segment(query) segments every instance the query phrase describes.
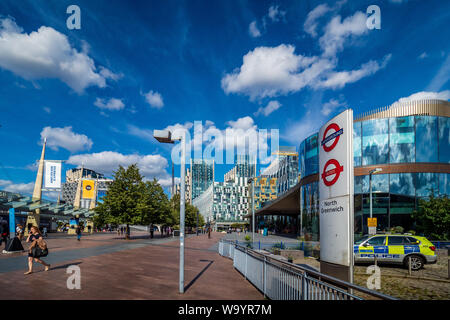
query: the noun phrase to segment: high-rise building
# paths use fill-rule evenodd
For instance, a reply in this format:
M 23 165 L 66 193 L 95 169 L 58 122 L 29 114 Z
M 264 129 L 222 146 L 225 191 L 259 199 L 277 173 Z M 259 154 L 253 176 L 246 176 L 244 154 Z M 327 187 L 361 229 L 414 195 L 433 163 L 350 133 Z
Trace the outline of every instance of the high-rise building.
M 191 176 L 190 172 L 191 172 L 189 168 L 186 168 L 185 179 L 185 201 L 188 203 L 192 203 L 191 190 Z M 179 195 L 181 190 L 180 183 L 176 183 L 175 186 L 174 195 Z
M 74 168 L 66 171 L 66 182 L 62 186 L 62 199 L 65 203 L 70 205 L 74 205 L 80 175 L 83 180 L 87 179 L 91 180 L 95 180 L 96 183 L 97 193 L 96 197 L 99 198 L 104 195 L 108 188 L 108 186 L 113 180 L 105 178 L 104 175 L 93 170 L 85 168 Z M 80 198 L 80 208 L 90 208 L 91 199 L 86 199 Z
M 236 165 L 235 166 L 235 176 L 238 177 L 248 177 L 248 178 L 257 176 L 256 175 L 256 157 L 248 155 L 236 155 L 235 160 Z
M 280 196 L 293 187 L 298 183 L 298 174 L 299 170 L 298 159 L 298 154 L 295 147 L 284 146 L 280 146 L 279 151 L 275 154 L 277 154 L 279 160 L 278 165 L 278 169 L 276 174 L 277 182 L 277 196 Z
M 190 194 L 191 203 L 196 198 L 202 194 L 214 181 L 214 160 L 191 159 L 190 168 Z
M 255 178 L 254 179 L 253 183 L 249 184 L 249 200 L 253 195 L 255 211 L 263 207 L 267 203 L 277 198 L 277 178 L 268 176 L 261 175 Z M 249 205 L 249 212 L 250 214 L 252 209 Z M 254 192 L 252 192 L 252 188 L 254 188 Z M 249 202 L 251 203 L 251 199 Z

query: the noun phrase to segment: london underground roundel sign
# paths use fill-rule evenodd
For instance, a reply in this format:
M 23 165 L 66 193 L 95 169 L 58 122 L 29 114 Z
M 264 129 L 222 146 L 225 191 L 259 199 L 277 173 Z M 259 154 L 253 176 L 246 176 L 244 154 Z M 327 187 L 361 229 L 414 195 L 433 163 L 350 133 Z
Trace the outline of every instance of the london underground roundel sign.
M 344 134 L 343 133 L 343 129 L 339 127 L 339 125 L 335 123 L 332 123 L 328 125 L 328 126 L 325 130 L 323 135 L 323 139 L 321 143 L 322 147 L 323 147 L 324 151 L 329 152 L 334 149 L 334 148 L 337 144 L 339 141 L 340 135 Z M 334 130 L 334 132 L 329 135 L 328 134 L 330 130 Z M 327 145 L 328 141 L 329 142 L 333 141 L 331 145 Z
M 344 168 L 339 163 L 336 159 L 329 159 L 326 163 L 324 167 L 323 172 L 321 177 L 325 185 L 329 187 L 335 184 L 338 179 Z M 329 180 L 328 177 L 333 177 Z

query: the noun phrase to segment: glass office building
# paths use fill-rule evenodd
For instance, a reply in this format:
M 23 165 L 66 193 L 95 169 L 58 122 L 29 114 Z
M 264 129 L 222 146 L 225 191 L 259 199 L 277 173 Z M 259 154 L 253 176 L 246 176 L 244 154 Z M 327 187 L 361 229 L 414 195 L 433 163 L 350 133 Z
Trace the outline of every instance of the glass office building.
M 383 231 L 401 225 L 405 231 L 416 229 L 411 214 L 420 207 L 419 200 L 428 197 L 432 191 L 435 196 L 450 195 L 450 105 L 449 101 L 433 100 L 407 102 L 391 106 L 354 120 L 353 131 L 354 187 L 354 218 L 355 233 L 367 234 L 367 219 L 369 215 L 369 171 L 375 168 L 381 168 L 382 172 L 372 175 L 373 207 L 373 217 L 377 217 L 377 231 Z M 301 142 L 299 149 L 300 191 L 300 220 L 299 230 L 309 240 L 319 240 L 319 232 L 318 155 L 319 151 L 318 134 L 314 134 Z
M 190 185 L 191 201 L 198 197 L 212 185 L 214 181 L 214 160 L 191 159 L 190 168 Z

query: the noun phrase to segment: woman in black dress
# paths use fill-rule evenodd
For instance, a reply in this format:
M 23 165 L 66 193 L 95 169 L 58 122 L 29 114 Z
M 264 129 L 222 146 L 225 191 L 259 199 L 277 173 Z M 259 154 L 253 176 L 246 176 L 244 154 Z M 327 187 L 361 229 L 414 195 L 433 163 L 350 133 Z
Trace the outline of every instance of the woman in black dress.
M 32 242 L 32 244 L 29 250 L 28 257 L 28 266 L 29 270 L 23 274 L 30 274 L 32 273 L 33 261 L 40 263 L 45 266 L 45 271 L 48 271 L 51 265 L 46 263 L 38 257 L 33 257 L 32 249 L 33 247 L 38 245 L 37 242 L 42 236 L 39 231 L 38 227 L 32 226 L 30 232 L 31 230 L 30 234 L 27 239 L 26 242 Z

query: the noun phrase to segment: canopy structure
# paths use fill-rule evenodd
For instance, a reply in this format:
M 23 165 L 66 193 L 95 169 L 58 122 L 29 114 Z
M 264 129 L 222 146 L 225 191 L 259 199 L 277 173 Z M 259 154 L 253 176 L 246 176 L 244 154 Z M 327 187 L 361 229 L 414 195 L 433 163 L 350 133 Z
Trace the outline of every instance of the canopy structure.
M 270 202 L 255 212 L 255 216 L 274 215 L 281 215 L 296 216 L 300 214 L 300 183 L 299 183 L 293 187 L 280 197 Z M 253 214 L 248 214 L 243 217 L 247 218 L 251 218 Z
M 68 217 L 76 217 L 76 216 L 88 218 L 93 216 L 94 212 L 91 210 L 83 208 L 75 209 L 72 205 L 66 204 L 61 204 L 48 200 L 34 200 L 29 196 L 23 195 L 19 193 L 14 193 L 0 190 L 0 209 L 7 210 L 11 208 L 20 211 L 31 212 L 39 208 L 42 215 L 47 216 L 51 216 L 56 218 L 61 217 L 67 218 Z

